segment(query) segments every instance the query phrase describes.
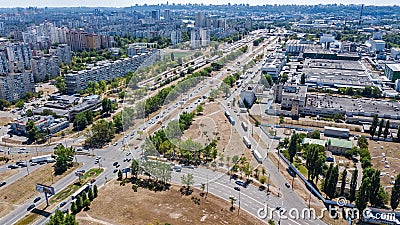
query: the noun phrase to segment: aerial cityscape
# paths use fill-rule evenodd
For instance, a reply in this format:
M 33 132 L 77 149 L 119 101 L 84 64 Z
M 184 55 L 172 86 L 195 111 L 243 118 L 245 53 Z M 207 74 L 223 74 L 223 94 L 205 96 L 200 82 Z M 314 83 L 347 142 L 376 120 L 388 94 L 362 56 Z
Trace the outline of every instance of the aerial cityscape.
M 0 225 L 17 225 L 136 224 L 140 225 L 235 224 L 303 225 L 326 224 L 400 224 L 400 7 L 397 1 L 322 1 L 312 0 L 280 2 L 276 1 L 217 2 L 169 1 L 64 1 L 45 0 L 41 1 L 0 2 Z

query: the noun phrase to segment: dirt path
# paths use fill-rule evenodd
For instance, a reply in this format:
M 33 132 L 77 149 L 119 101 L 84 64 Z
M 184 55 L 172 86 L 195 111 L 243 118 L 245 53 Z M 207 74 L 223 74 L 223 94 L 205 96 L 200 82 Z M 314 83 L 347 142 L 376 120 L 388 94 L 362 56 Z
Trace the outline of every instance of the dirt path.
M 85 212 L 85 216 L 77 216 L 76 219 L 87 221 L 88 221 L 92 222 L 96 224 L 111 225 L 116 225 L 113 223 L 111 223 L 101 220 L 91 217 L 88 213 Z

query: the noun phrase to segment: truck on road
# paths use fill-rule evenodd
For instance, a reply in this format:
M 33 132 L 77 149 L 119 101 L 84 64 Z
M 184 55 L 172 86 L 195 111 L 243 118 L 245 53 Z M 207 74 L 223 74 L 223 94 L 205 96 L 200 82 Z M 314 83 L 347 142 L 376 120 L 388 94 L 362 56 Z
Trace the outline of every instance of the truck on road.
M 243 137 L 243 141 L 246 146 L 246 147 L 250 149 L 251 147 L 251 143 L 249 139 L 245 136 Z
M 260 153 L 259 154 L 258 150 L 252 150 L 252 152 L 256 160 L 260 163 L 262 163 L 262 157 Z
M 241 125 L 244 131 L 248 131 L 248 127 L 247 123 L 242 121 Z
M 45 155 L 34 157 L 31 158 L 33 159 L 29 160 L 33 163 L 48 162 L 53 162 L 55 161 L 52 156 L 51 154 L 47 154 L 49 155 Z

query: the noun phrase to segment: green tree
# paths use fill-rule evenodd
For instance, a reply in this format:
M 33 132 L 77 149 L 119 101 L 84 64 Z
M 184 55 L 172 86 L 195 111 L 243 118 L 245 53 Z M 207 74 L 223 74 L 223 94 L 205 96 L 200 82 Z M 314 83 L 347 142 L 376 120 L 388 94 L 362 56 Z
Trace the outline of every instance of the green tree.
M 377 137 L 378 135 L 378 139 L 381 135 L 383 130 L 384 121 L 385 120 L 381 119 L 379 125 L 378 132 Z
M 113 122 L 115 126 L 115 132 L 118 133 L 122 132 L 123 130 L 123 119 L 122 115 L 123 113 L 121 112 L 119 112 L 113 116 Z
M 94 198 L 94 196 L 92 188 L 89 188 L 88 195 L 89 200 L 92 201 Z
M 341 183 L 340 196 L 344 196 L 344 194 L 346 183 L 347 171 L 346 169 L 342 172 Z
M 118 179 L 117 180 L 121 181 L 122 179 L 122 171 L 120 170 L 118 170 Z
M 30 117 L 34 116 L 33 115 L 33 111 L 30 109 L 29 109 L 25 112 L 25 116 Z
M 87 210 L 88 210 L 91 203 L 92 202 L 88 199 L 86 199 L 83 201 L 83 205 L 86 211 Z
M 189 191 L 191 186 L 194 184 L 194 178 L 193 174 L 189 174 L 185 175 L 182 175 L 181 178 L 182 185 L 184 185 L 185 186 L 187 191 Z
M 358 180 L 358 171 L 356 168 L 353 172 L 350 184 L 350 188 L 349 197 L 350 202 L 353 202 L 356 198 L 357 178 Z
M 112 121 L 108 122 L 103 119 L 101 120 L 100 120 L 96 123 L 92 125 L 91 131 L 87 133 L 87 137 L 85 141 L 85 144 L 90 147 L 101 147 L 105 145 L 103 144 L 110 142 L 113 138 L 115 134 L 115 126 L 113 122 Z
M 365 209 L 368 203 L 368 192 L 370 188 L 370 181 L 368 177 L 364 179 L 358 191 L 357 196 L 355 200 L 355 205 L 357 209 L 361 212 Z
M 86 128 L 86 126 L 90 123 L 88 123 L 86 114 L 85 112 L 81 112 L 77 114 L 76 115 L 74 119 L 73 126 L 74 126 L 74 130 L 76 130 L 80 131 Z
M 201 183 L 201 188 L 203 194 L 206 186 L 206 184 L 205 183 Z
M 386 139 L 389 134 L 390 123 L 388 119 L 386 122 L 385 128 L 383 132 L 383 135 L 385 139 Z
M 373 118 L 372 125 L 371 123 L 370 130 L 370 134 L 373 140 L 374 135 L 375 135 L 378 125 L 379 121 L 378 116 L 376 113 Z
M 108 115 L 112 110 L 112 103 L 110 99 L 106 98 L 105 97 L 102 101 L 102 113 L 104 113 Z
M 62 145 L 58 145 L 54 152 L 54 153 L 56 156 L 56 163 L 54 169 L 56 174 L 60 174 L 64 173 L 67 169 L 68 167 L 68 163 L 72 160 L 70 159 L 74 156 L 75 152 L 74 148 L 70 147 L 71 148 L 67 148 Z
M 61 76 L 59 76 L 55 78 L 55 85 L 56 87 L 60 93 L 65 94 L 66 92 L 66 85 L 65 78 Z
M 40 132 L 35 123 L 33 119 L 32 121 L 31 119 L 26 123 L 26 127 L 27 137 L 29 142 L 33 142 L 37 140 Z
M 76 197 L 76 202 L 75 200 L 76 204 L 77 210 L 79 212 L 83 207 L 82 197 L 79 195 Z
M 78 224 L 75 219 L 75 215 L 65 214 L 61 211 L 57 209 L 53 215 L 51 216 L 50 217 L 49 221 L 45 224 L 50 225 L 78 225 Z
M 131 172 L 133 176 L 134 174 L 135 178 L 137 178 L 137 176 L 140 171 L 140 167 L 138 161 L 134 159 L 132 159 L 131 168 Z
M 292 135 L 290 141 L 288 149 L 289 158 L 290 162 L 293 162 L 294 156 L 296 155 L 297 151 L 298 140 L 298 136 L 296 133 Z
M 4 110 L 4 109 L 9 107 L 10 105 L 11 107 L 11 103 L 7 101 L 4 99 L 0 99 L 0 110 Z
M 311 138 L 316 139 L 320 139 L 320 134 L 319 130 L 316 130 L 312 132 L 309 136 Z
M 98 195 L 98 189 L 96 183 L 93 187 L 93 193 L 95 199 Z
M 24 102 L 21 98 L 20 100 L 19 100 L 15 103 L 15 107 L 20 108 L 20 109 L 23 108 L 25 103 Z
M 398 209 L 396 208 L 398 207 L 400 200 L 400 174 L 398 174 L 395 180 L 395 183 L 392 189 L 391 194 L 390 203 L 392 210 Z
M 74 214 L 78 213 L 77 206 L 76 207 L 76 203 L 74 200 L 71 204 L 71 210 L 72 214 Z
M 231 196 L 229 197 L 231 205 L 231 209 L 233 209 L 233 207 L 236 201 L 236 198 L 233 196 Z
M 327 182 L 326 192 L 325 193 L 332 199 L 334 196 L 335 198 L 335 192 L 338 181 L 339 174 L 339 170 L 337 164 L 335 167 L 334 166 Z
M 369 196 L 369 200 L 372 206 L 379 206 L 380 201 L 378 193 L 381 186 L 380 183 L 380 170 L 374 170 L 370 180 L 370 186 L 368 194 Z
M 329 167 L 325 175 L 325 181 L 324 183 L 323 190 L 326 194 L 327 193 L 327 189 L 328 191 L 327 186 L 328 186 L 330 177 L 332 173 L 333 168 L 333 164 L 331 163 L 329 166 Z

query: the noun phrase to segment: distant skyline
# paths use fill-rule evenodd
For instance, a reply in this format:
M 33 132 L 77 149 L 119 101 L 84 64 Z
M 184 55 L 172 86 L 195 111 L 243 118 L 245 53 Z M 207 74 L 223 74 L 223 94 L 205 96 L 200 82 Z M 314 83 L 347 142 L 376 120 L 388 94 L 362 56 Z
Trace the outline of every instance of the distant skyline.
M 65 1 L 61 0 L 22 0 L 18 1 L 14 0 L 0 0 L 0 8 L 27 7 L 31 6 L 38 7 L 77 7 L 81 6 L 94 7 L 125 7 L 137 4 L 141 5 L 146 4 L 166 4 L 168 1 L 158 0 L 152 0 L 148 1 L 140 0 L 136 1 L 130 0 L 72 0 Z M 188 3 L 192 3 L 192 4 L 201 2 L 204 4 L 226 4 L 230 2 L 232 4 L 236 3 L 239 4 L 261 5 L 270 4 L 294 4 L 305 5 L 328 4 L 354 4 L 377 5 L 399 5 L 399 0 L 378 0 L 380 1 L 372 0 L 288 0 L 284 1 L 280 0 L 238 0 L 234 1 L 230 0 L 205 0 L 201 1 L 189 0 L 168 0 L 169 4 L 175 3 L 175 4 L 179 3 L 184 4 Z

